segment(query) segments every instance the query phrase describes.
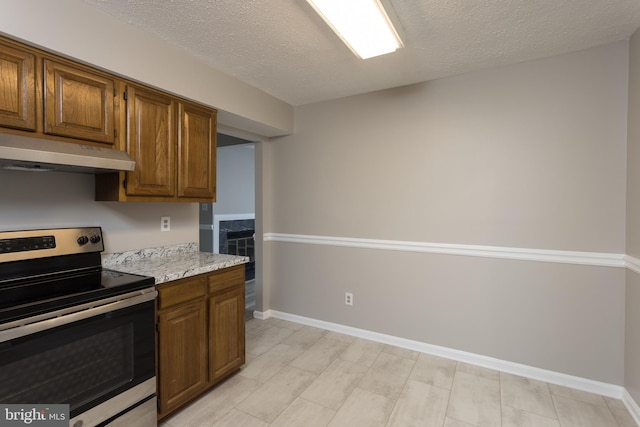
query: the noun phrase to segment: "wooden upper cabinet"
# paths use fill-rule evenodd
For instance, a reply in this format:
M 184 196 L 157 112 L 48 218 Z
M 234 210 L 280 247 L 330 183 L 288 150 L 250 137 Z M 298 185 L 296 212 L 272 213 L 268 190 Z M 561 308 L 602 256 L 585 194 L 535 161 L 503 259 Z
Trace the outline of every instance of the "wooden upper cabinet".
M 127 151 L 136 163 L 136 169 L 132 172 L 127 172 L 127 181 L 126 194 L 132 196 L 161 196 L 174 197 L 176 192 L 176 131 L 175 121 L 176 113 L 176 103 L 175 98 L 157 91 L 136 86 L 130 85 L 127 89 Z
M 8 45 L 0 43 L 0 126 L 15 128 L 33 131 L 36 125 L 35 99 L 36 95 L 35 82 L 35 56 L 25 50 L 19 50 Z
M 215 198 L 216 162 L 216 114 L 214 110 L 183 102 L 179 106 L 179 120 L 180 128 L 178 142 L 178 197 Z
M 126 150 L 136 163 L 135 171 L 98 174 L 95 181 L 96 200 L 125 201 L 216 202 L 216 139 L 217 113 L 215 109 L 121 78 L 109 73 L 0 36 L 0 132 L 27 135 L 45 139 Z
M 44 59 L 44 110 L 44 133 L 82 139 L 109 144 L 113 144 L 115 139 L 114 112 L 115 93 L 114 88 L 115 84 L 113 79 L 103 75 L 72 66 L 46 59 Z

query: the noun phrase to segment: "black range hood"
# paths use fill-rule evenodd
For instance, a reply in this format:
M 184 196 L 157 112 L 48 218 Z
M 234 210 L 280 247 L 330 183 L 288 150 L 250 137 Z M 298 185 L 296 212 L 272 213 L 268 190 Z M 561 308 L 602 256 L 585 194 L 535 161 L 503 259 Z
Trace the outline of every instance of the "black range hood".
M 112 149 L 29 137 L 11 134 L 0 134 L 0 168 L 18 170 L 41 171 L 56 171 L 86 173 L 94 174 L 121 171 L 133 171 L 135 167 L 135 162 L 126 152 Z

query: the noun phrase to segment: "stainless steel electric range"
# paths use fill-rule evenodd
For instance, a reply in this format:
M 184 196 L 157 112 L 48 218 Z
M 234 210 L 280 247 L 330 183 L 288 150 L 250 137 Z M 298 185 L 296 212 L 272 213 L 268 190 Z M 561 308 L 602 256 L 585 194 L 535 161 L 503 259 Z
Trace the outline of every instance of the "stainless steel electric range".
M 0 232 L 0 404 L 67 404 L 70 408 L 70 426 L 82 427 L 107 425 L 156 426 L 155 339 L 155 291 L 153 278 L 102 269 L 100 253 L 104 250 L 102 231 L 100 227 L 74 228 Z

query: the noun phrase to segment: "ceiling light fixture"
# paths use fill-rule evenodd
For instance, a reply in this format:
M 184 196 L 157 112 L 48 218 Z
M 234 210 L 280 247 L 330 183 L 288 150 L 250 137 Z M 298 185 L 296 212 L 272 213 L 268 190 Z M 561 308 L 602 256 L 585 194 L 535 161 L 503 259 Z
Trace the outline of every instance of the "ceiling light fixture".
M 388 16 L 379 0 L 306 0 L 351 50 L 360 58 L 365 59 L 393 52 L 403 46 L 401 41 Z

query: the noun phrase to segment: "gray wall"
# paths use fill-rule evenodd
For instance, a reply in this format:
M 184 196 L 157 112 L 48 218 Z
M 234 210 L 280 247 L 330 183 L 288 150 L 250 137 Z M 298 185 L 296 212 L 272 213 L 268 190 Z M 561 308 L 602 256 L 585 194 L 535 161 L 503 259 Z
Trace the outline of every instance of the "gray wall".
M 85 174 L 48 172 L 8 171 L 0 169 L 0 230 L 8 230 L 84 226 L 102 226 L 105 240 L 105 252 L 107 253 L 198 241 L 197 226 L 198 212 L 196 203 L 134 203 L 100 202 L 94 201 L 94 176 Z M 171 232 L 160 232 L 160 220 L 162 216 L 171 216 Z
M 640 30 L 631 38 L 630 47 L 628 133 L 627 180 L 627 192 L 626 253 L 635 258 L 640 258 L 640 122 L 638 118 L 640 114 Z M 627 274 L 626 289 L 625 367 L 625 387 L 636 402 L 640 402 L 640 274 L 630 270 Z
M 213 206 L 214 214 L 232 214 L 255 213 L 255 143 L 248 143 L 217 148 L 217 199 Z
M 272 140 L 267 154 L 270 213 L 265 232 L 274 233 L 555 250 L 625 253 L 625 186 L 628 43 L 622 42 L 591 50 L 394 89 L 296 108 L 296 134 Z M 425 342 L 615 384 L 623 385 L 625 269 L 381 250 L 286 242 L 275 239 L 264 244 L 269 258 L 265 287 L 270 309 Z M 350 309 L 343 304 L 344 291 L 354 292 L 354 306 Z

